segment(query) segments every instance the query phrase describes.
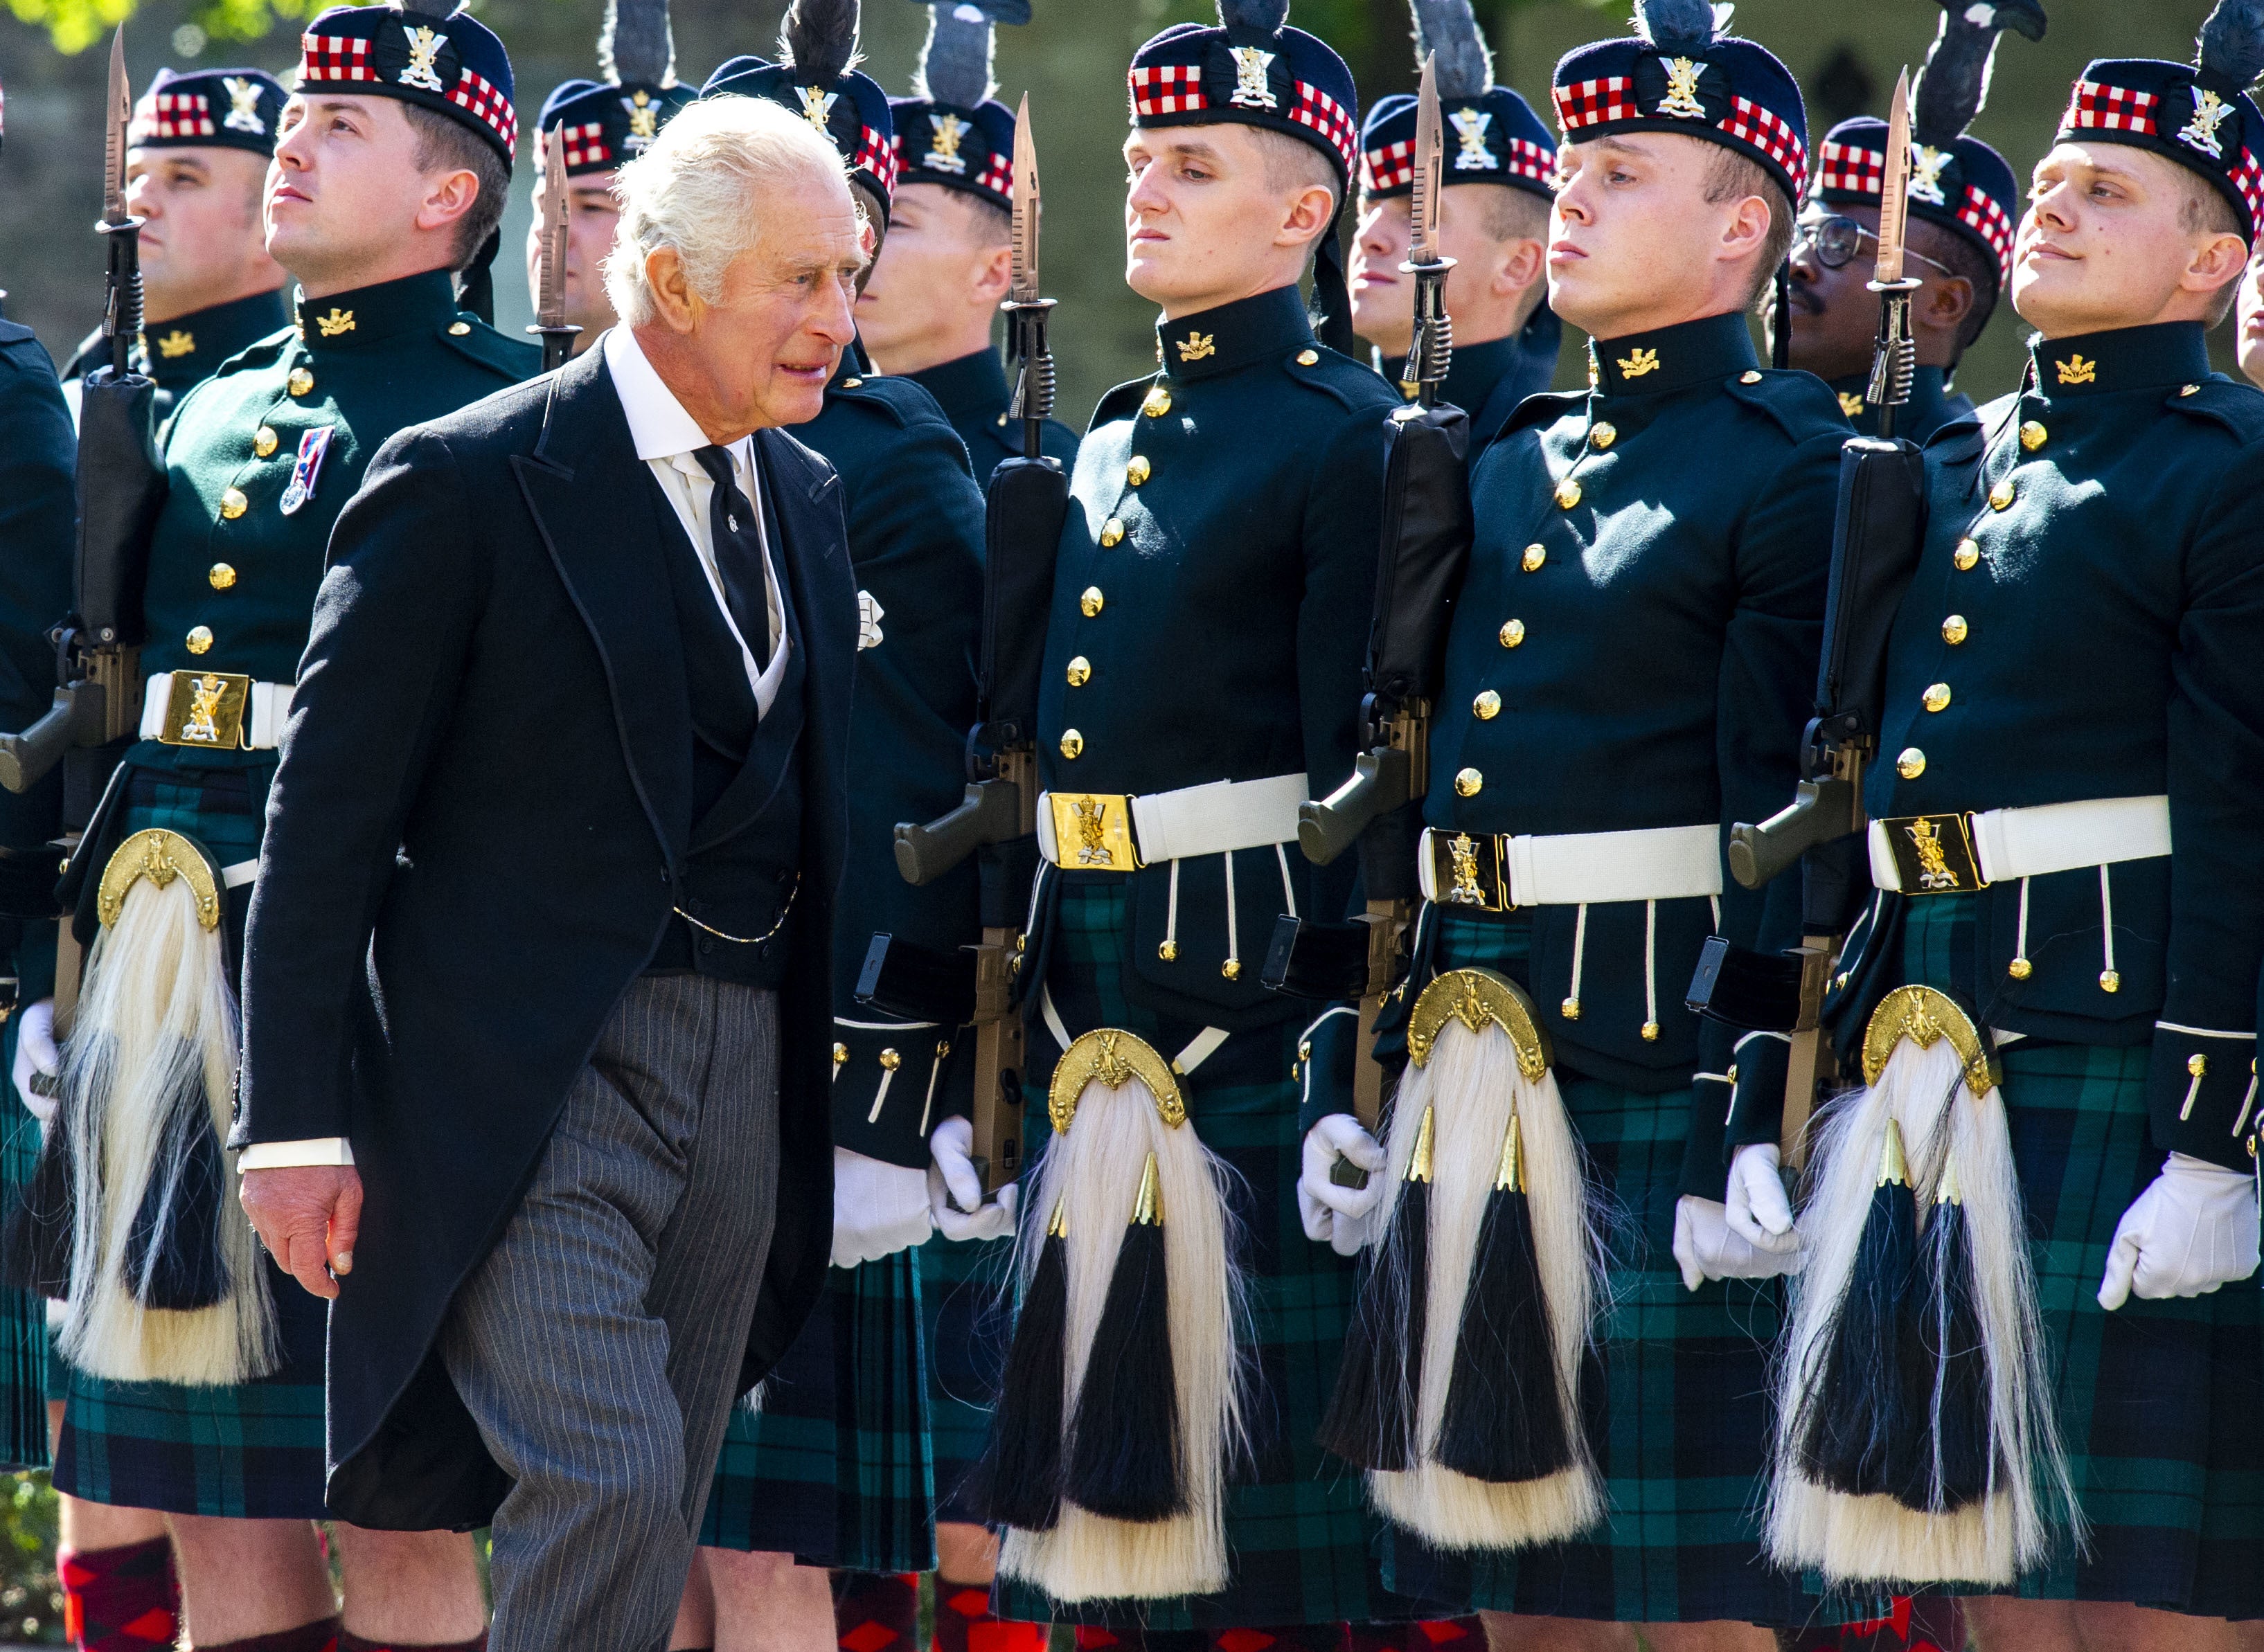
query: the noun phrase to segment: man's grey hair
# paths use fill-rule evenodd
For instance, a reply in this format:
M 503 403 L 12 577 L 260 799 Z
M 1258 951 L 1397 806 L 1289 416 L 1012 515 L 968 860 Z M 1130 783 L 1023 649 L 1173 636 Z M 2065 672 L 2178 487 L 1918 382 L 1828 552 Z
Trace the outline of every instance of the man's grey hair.
M 720 300 L 726 272 L 736 259 L 758 243 L 767 201 L 817 171 L 845 178 L 845 163 L 826 138 L 807 122 L 768 99 L 724 95 L 694 103 L 670 121 L 643 154 L 620 167 L 613 187 L 620 209 L 616 237 L 603 266 L 606 290 L 616 314 L 631 327 L 653 321 L 657 310 L 646 273 L 647 258 L 662 247 L 677 251 L 691 289 L 711 304 Z

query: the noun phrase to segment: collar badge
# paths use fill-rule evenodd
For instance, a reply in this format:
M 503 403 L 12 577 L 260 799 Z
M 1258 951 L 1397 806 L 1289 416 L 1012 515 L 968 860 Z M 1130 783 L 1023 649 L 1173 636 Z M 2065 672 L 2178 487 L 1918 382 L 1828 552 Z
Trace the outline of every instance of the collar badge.
M 1622 378 L 1631 380 L 1644 376 L 1659 369 L 1660 366 L 1656 349 L 1635 348 L 1629 357 L 1619 359 L 1616 365 Z
M 329 314 L 316 317 L 322 336 L 327 337 L 337 337 L 355 330 L 355 313 L 351 310 L 342 310 L 334 305 Z
M 1215 335 L 1194 333 L 1185 339 L 1175 342 L 1181 364 L 1196 362 L 1215 355 Z
M 178 328 L 155 340 L 159 357 L 164 359 L 176 359 L 194 351 L 195 345 L 192 335 Z
M 2062 386 L 2090 385 L 2096 381 L 2096 361 L 2085 359 L 2079 352 L 2075 352 L 2069 359 L 2055 362 L 2058 384 Z

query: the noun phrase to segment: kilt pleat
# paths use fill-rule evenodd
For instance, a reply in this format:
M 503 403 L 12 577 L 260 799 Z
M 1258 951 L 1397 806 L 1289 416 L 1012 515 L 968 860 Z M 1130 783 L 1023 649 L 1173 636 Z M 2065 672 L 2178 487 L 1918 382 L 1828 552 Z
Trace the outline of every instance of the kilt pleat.
M 1012 1271 L 1012 1241 L 953 1242 L 938 1235 L 918 1250 L 924 1333 L 929 1371 L 928 1411 L 938 1521 L 982 1524 L 982 1516 L 965 1494 L 985 1446 L 994 1398 L 1001 1383 L 1012 1324 L 1012 1306 L 1005 1294 Z

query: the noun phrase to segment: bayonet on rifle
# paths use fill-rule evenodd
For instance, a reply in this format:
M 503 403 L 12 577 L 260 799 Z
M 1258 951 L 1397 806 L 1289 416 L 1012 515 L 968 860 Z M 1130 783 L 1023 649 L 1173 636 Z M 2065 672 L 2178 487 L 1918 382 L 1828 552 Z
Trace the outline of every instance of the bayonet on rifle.
M 142 328 L 142 293 L 138 264 L 138 230 L 142 221 L 129 217 L 126 206 L 127 160 L 133 103 L 123 48 L 122 24 L 114 33 L 105 104 L 105 140 L 104 216 L 98 228 L 109 240 L 111 273 L 104 326 L 113 373 L 121 378 L 129 371 L 130 357 Z
M 1878 235 L 1879 253 L 1869 289 L 1882 297 L 1879 334 L 1866 399 L 1878 409 L 1878 433 L 1883 439 L 1893 440 L 1896 409 L 1909 403 L 1915 375 L 1916 352 L 1911 322 L 1911 298 L 1923 282 L 1905 274 L 1910 165 L 1910 77 L 1906 68 L 1898 79 L 1891 105 Z
M 1444 169 L 1443 121 L 1436 86 L 1434 54 L 1423 62 L 1419 94 L 1411 210 L 1410 257 L 1400 270 L 1415 277 L 1415 311 L 1407 373 L 1422 407 L 1433 408 L 1452 362 L 1452 328 L 1444 297 L 1446 280 L 1455 263 L 1440 250 Z
M 571 210 L 560 134 L 551 133 L 542 139 L 544 173 L 542 189 L 542 228 L 537 242 L 537 293 L 536 322 L 526 330 L 540 336 L 543 352 L 543 370 L 548 373 L 563 365 L 572 353 L 573 341 L 583 330 L 566 322 L 564 291 Z
M 1043 298 L 1040 280 L 1039 250 L 1041 214 L 1041 193 L 1027 92 L 1018 112 L 1012 162 L 1012 269 L 1010 297 L 1006 306 L 1020 369 L 1011 412 L 1022 422 L 1025 460 L 1041 459 L 1043 424 L 1053 411 L 1056 389 L 1055 365 L 1046 344 L 1048 315 L 1055 301 Z

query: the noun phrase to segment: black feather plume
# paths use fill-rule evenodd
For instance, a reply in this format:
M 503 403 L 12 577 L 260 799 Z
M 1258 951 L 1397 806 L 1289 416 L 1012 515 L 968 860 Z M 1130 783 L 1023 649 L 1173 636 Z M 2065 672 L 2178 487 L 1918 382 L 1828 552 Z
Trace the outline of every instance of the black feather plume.
M 2198 67 L 2235 89 L 2246 90 L 2264 74 L 2264 0 L 2220 0 L 2200 30 Z
M 605 25 L 598 44 L 601 72 L 614 83 L 644 83 L 665 87 L 674 83 L 674 50 L 667 0 L 608 0 Z
M 1638 33 L 1664 54 L 1700 54 L 1713 43 L 1716 33 L 1716 10 L 1709 0 L 1636 0 L 1635 22 Z
M 916 97 L 971 108 L 991 98 L 996 91 L 993 66 L 994 28 L 990 18 L 978 8 L 966 4 L 939 3 L 931 6 L 931 27 L 912 84 Z
M 1493 60 L 1473 13 L 1471 0 L 1411 0 L 1414 16 L 1417 61 L 1436 54 L 1437 88 L 1441 98 L 1473 98 L 1483 94 L 1491 83 Z
M 1912 133 L 1916 142 L 1938 149 L 1948 148 L 1964 134 L 1985 105 L 1992 73 L 1999 25 L 1974 23 L 1966 11 L 1954 6 L 1945 11 L 1941 29 L 1912 90 Z
M 801 83 L 822 87 L 830 84 L 857 62 L 860 17 L 859 0 L 794 0 L 783 20 L 780 41 L 780 59 L 793 67 Z
M 1229 28 L 1240 27 L 1270 33 L 1278 33 L 1286 23 L 1289 11 L 1289 0 L 1217 0 L 1217 11 L 1222 24 Z

